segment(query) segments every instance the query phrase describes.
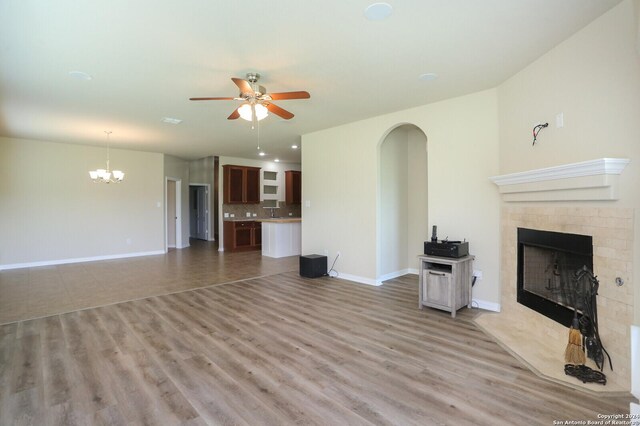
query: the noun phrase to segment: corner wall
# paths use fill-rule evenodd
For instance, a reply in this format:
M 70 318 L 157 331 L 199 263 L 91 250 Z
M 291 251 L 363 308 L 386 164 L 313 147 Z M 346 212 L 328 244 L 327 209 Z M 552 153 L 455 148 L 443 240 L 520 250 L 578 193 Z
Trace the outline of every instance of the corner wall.
M 500 175 L 607 157 L 629 158 L 631 161 L 620 177 L 620 198 L 616 201 L 567 203 L 535 203 L 530 205 L 543 207 L 563 205 L 596 208 L 605 207 L 630 208 L 635 210 L 633 256 L 633 276 L 640 277 L 640 227 L 637 222 L 640 211 L 640 192 L 637 187 L 640 180 L 640 57 L 638 50 L 638 35 L 637 12 L 632 1 L 625 0 L 498 87 L 500 135 Z M 532 146 L 531 129 L 536 122 L 549 122 L 549 127 L 540 132 L 536 145 Z M 640 279 L 634 284 L 635 306 L 640 307 Z M 564 114 L 564 127 L 556 128 L 556 116 L 559 112 Z M 640 309 L 635 309 L 634 323 L 640 324 Z
M 96 184 L 89 179 L 88 171 L 105 166 L 106 148 L 10 138 L 0 138 L 0 268 L 21 267 L 114 257 L 162 253 L 164 249 L 163 154 L 111 149 L 111 165 L 126 172 L 124 182 L 116 184 Z
M 389 130 L 403 124 L 413 124 L 425 134 L 428 140 L 428 210 L 429 226 L 438 224 L 439 236 L 470 240 L 470 250 L 476 257 L 473 268 L 483 271 L 484 279 L 477 282 L 474 288 L 474 299 L 487 302 L 493 307 L 499 303 L 499 199 L 497 191 L 487 178 L 498 173 L 498 137 L 496 93 L 494 89 L 352 123 L 302 136 L 303 198 L 303 254 L 322 253 L 326 247 L 331 259 L 338 250 L 343 254 L 335 265 L 341 276 L 372 284 L 376 283 L 377 199 L 378 165 L 377 154 L 378 146 Z M 423 223 L 411 223 L 407 226 L 414 232 L 425 232 L 417 237 L 424 241 L 430 237 Z

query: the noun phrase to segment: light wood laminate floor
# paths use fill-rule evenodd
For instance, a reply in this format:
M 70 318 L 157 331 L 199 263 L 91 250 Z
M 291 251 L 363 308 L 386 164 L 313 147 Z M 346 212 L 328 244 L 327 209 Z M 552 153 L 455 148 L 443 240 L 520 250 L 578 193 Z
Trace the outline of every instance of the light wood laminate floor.
M 298 270 L 298 258 L 294 257 L 276 259 L 261 256 L 261 251 L 237 253 L 219 252 L 217 243 L 191 239 L 189 248 L 178 250 L 170 250 L 167 254 L 141 257 L 0 271 L 0 324 L 111 304 L 149 296 L 160 295 L 232 281 Z
M 329 278 L 303 279 L 295 271 L 153 297 L 0 326 L 0 424 L 203 425 L 207 424 L 274 425 L 301 424 L 344 425 L 392 424 L 403 425 L 552 425 L 554 420 L 596 420 L 598 414 L 628 413 L 629 398 L 599 398 L 543 380 L 533 374 L 473 324 L 474 311 L 463 309 L 454 320 L 445 312 L 417 309 L 417 276 L 406 276 L 375 287 Z

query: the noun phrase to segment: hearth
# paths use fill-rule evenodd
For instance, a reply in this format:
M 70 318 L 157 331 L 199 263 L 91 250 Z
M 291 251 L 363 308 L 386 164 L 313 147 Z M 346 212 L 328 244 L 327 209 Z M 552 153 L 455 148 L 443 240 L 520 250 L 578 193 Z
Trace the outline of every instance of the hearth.
M 517 302 L 522 304 L 568 327 L 570 326 L 576 309 L 580 317 L 584 311 L 585 307 L 582 299 L 576 293 L 576 272 L 586 267 L 589 271 L 593 271 L 593 248 L 591 236 L 539 230 L 524 228 L 517 228 L 518 239 L 517 288 Z

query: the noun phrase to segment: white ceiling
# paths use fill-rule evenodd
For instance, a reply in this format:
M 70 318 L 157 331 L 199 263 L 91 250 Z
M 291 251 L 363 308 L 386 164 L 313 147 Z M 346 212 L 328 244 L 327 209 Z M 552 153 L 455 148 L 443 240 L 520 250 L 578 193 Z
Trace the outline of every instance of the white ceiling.
M 105 144 L 104 130 L 112 130 L 112 147 L 165 153 L 188 159 L 219 155 L 255 158 L 258 138 L 269 159 L 278 157 L 284 161 L 299 161 L 299 152 L 289 148 L 302 134 L 382 114 L 494 87 L 621 1 L 617 0 L 389 0 L 394 13 L 385 21 L 367 21 L 363 11 L 373 1 L 351 0 L 246 0 L 242 1 L 92 0 L 4 0 L 0 2 L 0 132 L 2 136 L 95 145 Z M 244 120 L 227 121 L 238 101 L 191 102 L 188 97 L 235 96 L 239 93 L 230 77 L 242 77 L 251 70 L 262 74 L 261 84 L 270 92 L 307 90 L 312 99 L 279 101 L 275 103 L 297 115 L 290 122 L 272 115 L 260 122 L 259 133 Z M 77 69 L 93 76 L 91 81 L 76 80 L 68 75 Z M 418 80 L 419 74 L 437 72 L 439 79 L 429 82 Z M 182 124 L 172 125 L 161 122 L 162 117 L 182 118 Z

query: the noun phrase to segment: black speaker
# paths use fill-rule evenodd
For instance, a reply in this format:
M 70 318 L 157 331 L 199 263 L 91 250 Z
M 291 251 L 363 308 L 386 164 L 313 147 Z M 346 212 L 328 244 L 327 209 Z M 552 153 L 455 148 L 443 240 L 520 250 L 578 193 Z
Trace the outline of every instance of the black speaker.
M 300 262 L 299 260 L 300 270 L 300 275 L 304 277 L 310 278 L 314 278 L 323 276 L 327 275 L 327 256 L 312 254 L 313 255 L 300 256 Z

